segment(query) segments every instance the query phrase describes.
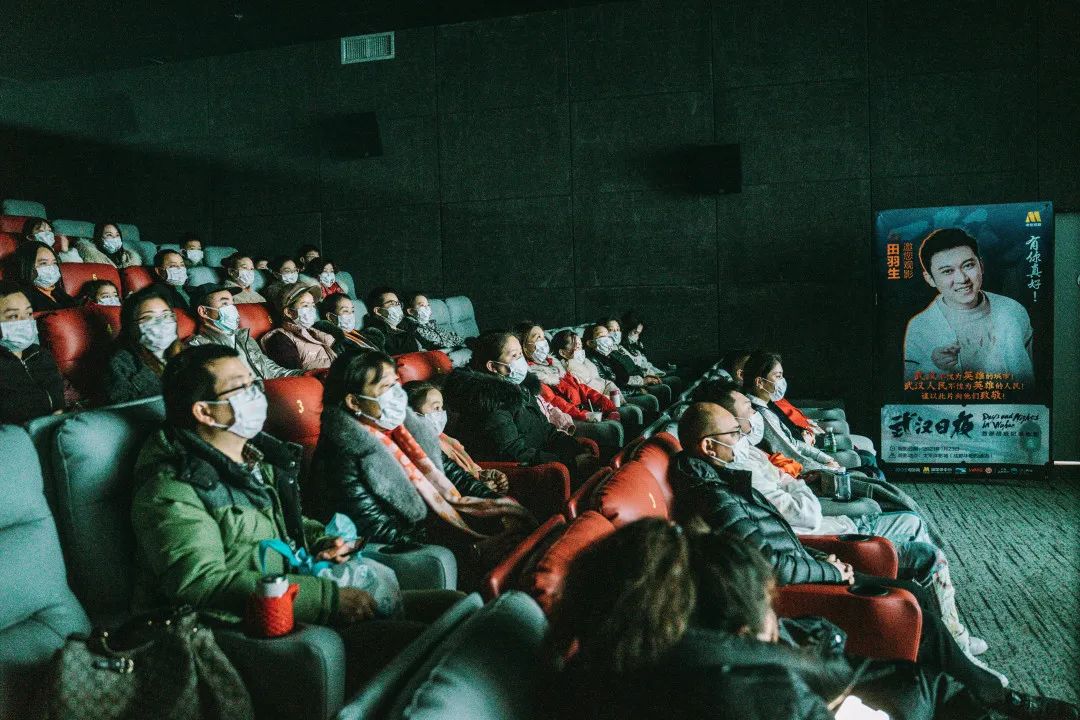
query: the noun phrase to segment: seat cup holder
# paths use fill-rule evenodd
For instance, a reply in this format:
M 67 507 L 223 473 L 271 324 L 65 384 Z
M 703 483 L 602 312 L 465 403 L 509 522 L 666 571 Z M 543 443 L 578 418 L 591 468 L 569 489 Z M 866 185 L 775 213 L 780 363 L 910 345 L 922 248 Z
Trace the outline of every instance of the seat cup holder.
M 847 588 L 848 592 L 854 595 L 862 597 L 883 597 L 889 595 L 889 588 L 885 586 L 871 583 L 858 583 Z
M 857 533 L 847 533 L 845 534 L 838 535 L 838 540 L 846 542 L 862 542 L 872 540 L 874 536 L 873 535 Z

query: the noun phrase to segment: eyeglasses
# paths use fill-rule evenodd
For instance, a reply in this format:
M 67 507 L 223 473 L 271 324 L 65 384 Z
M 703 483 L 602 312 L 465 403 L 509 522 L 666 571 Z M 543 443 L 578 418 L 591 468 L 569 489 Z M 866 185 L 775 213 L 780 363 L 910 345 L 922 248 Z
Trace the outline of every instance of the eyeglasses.
M 257 378 L 246 384 L 231 388 L 215 394 L 214 398 L 220 398 L 221 396 L 241 390 L 249 393 L 254 389 L 263 395 L 265 392 L 265 386 L 264 382 L 261 378 Z M 229 401 L 216 399 L 214 400 L 203 401 L 210 403 L 224 403 Z
M 707 438 L 728 436 L 729 435 L 742 435 L 743 433 L 740 428 L 732 431 L 713 433 L 707 436 Z

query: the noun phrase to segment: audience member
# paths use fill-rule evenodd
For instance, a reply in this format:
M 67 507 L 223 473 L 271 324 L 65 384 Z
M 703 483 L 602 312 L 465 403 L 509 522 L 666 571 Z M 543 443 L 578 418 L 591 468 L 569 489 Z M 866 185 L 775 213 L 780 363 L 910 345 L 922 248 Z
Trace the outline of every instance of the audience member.
M 299 270 L 311 276 L 311 272 L 306 268 L 306 264 L 310 261 L 319 257 L 321 253 L 318 247 L 312 244 L 305 244 L 298 247 L 296 259 Z
M 661 405 L 657 394 L 648 392 L 648 383 L 642 375 L 630 375 L 624 366 L 611 357 L 616 345 L 604 325 L 597 324 L 586 328 L 581 339 L 583 346 L 583 357 L 579 358 L 576 354 L 569 362 L 568 367 L 581 380 L 588 382 L 588 378 L 595 375 L 616 385 L 626 401 L 642 408 L 647 423 L 658 416 Z M 659 380 L 655 379 L 654 385 L 659 384 Z
M 239 313 L 232 298 L 240 291 L 236 286 L 210 283 L 191 289 L 191 302 L 198 319 L 198 332 L 186 342 L 190 348 L 212 344 L 221 345 L 237 350 L 240 357 L 254 374 L 261 380 L 304 374 L 304 370 L 283 368 L 266 356 L 248 330 L 239 326 Z
M 205 253 L 203 244 L 201 238 L 195 234 L 190 232 L 181 237 L 180 250 L 186 267 L 190 267 L 205 266 Z
M 374 350 L 385 353 L 386 335 L 375 327 L 359 329 L 354 304 L 351 298 L 342 293 L 335 293 L 324 298 L 319 306 L 322 318 L 315 326 L 320 331 L 331 334 L 335 339 L 334 352 L 339 355 L 352 351 L 363 351 Z
M 265 303 L 266 299 L 253 288 L 256 277 L 256 272 L 252 258 L 238 251 L 224 260 L 222 266 L 226 270 L 228 284 L 239 289 L 233 299 L 236 304 L 255 303 Z
M 171 307 L 175 308 L 190 309 L 190 296 L 185 286 L 188 280 L 188 272 L 184 257 L 179 251 L 168 249 L 163 249 L 158 251 L 154 257 L 152 273 L 154 284 L 163 293 Z
M 336 264 L 330 259 L 323 257 L 315 257 L 309 259 L 304 266 L 304 273 L 317 281 L 321 299 L 336 293 L 347 294 L 347 290 L 337 281 L 337 272 Z
M 368 313 L 364 321 L 365 328 L 376 328 L 386 336 L 385 351 L 391 355 L 398 355 L 417 351 L 421 348 L 410 324 L 403 325 L 404 313 L 399 299 L 394 290 L 388 287 L 377 287 L 368 294 L 366 301 Z
M 78 262 L 107 264 L 119 268 L 142 265 L 142 259 L 138 253 L 123 246 L 122 234 L 117 223 L 105 222 L 95 225 L 92 239 L 80 239 L 76 241 L 74 249 L 79 255 L 80 260 L 70 260 L 62 254 L 62 259 L 66 262 L 74 261 Z
M 319 561 L 343 563 L 354 548 L 339 538 L 325 538 L 324 525 L 303 515 L 298 488 L 301 448 L 262 432 L 268 405 L 260 382 L 233 349 L 213 345 L 188 349 L 168 362 L 163 380 L 166 423 L 145 443 L 135 467 L 136 484 L 131 511 L 138 567 L 133 605 L 137 611 L 183 604 L 224 621 L 238 622 L 264 573 L 259 562 L 259 544 L 274 539 L 307 551 Z M 330 578 L 290 573 L 280 557 L 272 553 L 265 558 L 268 571 L 285 573 L 289 582 L 301 586 L 292 607 L 297 623 L 333 625 L 345 639 L 345 664 L 346 692 L 351 694 L 425 629 L 424 621 L 430 621 L 462 596 L 455 591 L 406 592 L 404 620 L 375 620 L 376 603 L 366 591 L 340 586 Z
M 614 318 L 606 318 L 597 323 L 608 330 L 608 335 L 611 342 L 606 359 L 615 368 L 617 376 L 622 377 L 624 372 L 627 378 L 634 377 L 641 377 L 644 382 L 644 391 L 656 396 L 661 407 L 669 406 L 673 397 L 672 388 L 665 385 L 663 378 L 653 374 L 646 373 L 639 368 L 633 358 L 621 344 L 622 335 L 621 328 L 618 320 Z M 618 372 L 621 366 L 622 372 Z
M 260 344 L 266 355 L 279 365 L 289 369 L 312 370 L 328 368 L 337 356 L 332 348 L 335 342 L 334 337 L 314 328 L 318 315 L 310 287 L 300 283 L 293 283 L 282 288 L 278 295 L 276 311 L 279 318 L 280 326 L 269 331 L 260 340 Z
M 161 377 L 168 359 L 178 354 L 183 349 L 177 333 L 177 321 L 166 290 L 157 285 L 151 285 L 129 295 L 124 301 L 121 311 L 120 333 L 105 374 L 105 394 L 110 405 L 162 394 Z
M 23 289 L 18 283 L 10 280 L 0 280 L 0 424 L 21 424 L 36 417 L 63 412 L 64 406 L 64 383 L 51 353 L 41 347 L 30 301 Z
M 29 217 L 24 221 L 21 236 L 21 243 L 37 242 L 46 245 L 51 248 L 58 248 L 62 252 L 69 251 L 67 236 L 57 236 L 54 232 L 52 225 L 46 219 L 37 217 Z M 62 242 L 63 248 L 58 244 Z
M 268 271 L 270 261 L 268 257 L 262 256 L 258 256 L 254 259 L 255 265 L 255 269 L 258 271 Z
M 506 495 L 509 490 L 509 482 L 505 473 L 496 469 L 484 469 L 472 459 L 461 443 L 444 432 L 449 417 L 443 403 L 442 391 L 433 383 L 426 381 L 413 381 L 404 386 L 409 398 L 409 404 L 417 415 L 430 423 L 439 436 L 439 442 L 443 457 L 444 472 L 455 484 L 462 493 L 481 497 L 485 497 L 481 489 L 469 484 L 464 487 L 460 480 L 462 471 L 483 485 L 497 496 Z
M 601 322 L 608 330 L 615 343 L 611 356 L 626 368 L 628 373 L 642 373 L 648 384 L 650 378 L 655 378 L 659 382 L 653 383 L 658 398 L 663 406 L 670 405 L 673 398 L 678 396 L 682 392 L 683 382 L 678 375 L 660 370 L 646 360 L 642 361 L 645 355 L 636 356 L 628 349 L 622 329 L 621 321 L 614 317 L 608 317 Z M 637 329 L 635 335 L 640 346 L 640 336 L 645 324 L 634 318 Z M 660 387 L 661 385 L 666 386 L 666 390 Z
M 63 288 L 61 270 L 56 253 L 50 246 L 35 241 L 21 244 L 15 253 L 15 268 L 18 280 L 31 303 L 35 312 L 68 308 L 77 304 L 75 300 L 69 296 Z
M 743 349 L 733 349 L 726 352 L 722 355 L 720 360 L 722 376 L 726 379 L 738 383 L 741 387 L 743 383 L 743 369 L 747 360 L 750 355 L 750 351 Z
M 550 342 L 550 365 L 571 383 L 577 383 L 581 388 L 581 394 L 587 404 L 592 403 L 593 409 L 600 405 L 600 400 L 594 399 L 597 395 L 608 399 L 617 412 L 624 429 L 624 438 L 636 438 L 644 426 L 645 415 L 642 407 L 632 403 L 623 403 L 623 395 L 616 384 L 603 378 L 592 363 L 585 358 L 580 336 L 570 330 L 562 330 L 554 334 Z M 577 366 L 581 375 L 571 371 L 572 364 Z M 567 399 L 573 402 L 575 398 L 568 393 Z M 648 396 L 650 404 L 656 400 Z M 588 391 L 596 395 L 587 395 Z
M 279 296 L 283 287 L 298 283 L 301 279 L 296 261 L 289 256 L 279 255 L 271 260 L 268 269 L 272 279 L 265 289 L 263 294 L 268 298 L 271 303 L 277 304 Z M 314 293 L 320 293 L 317 298 L 321 298 L 321 291 L 315 289 Z M 307 280 L 304 284 L 314 284 Z
M 121 306 L 120 292 L 115 284 L 108 280 L 99 280 L 85 282 L 80 291 L 78 299 L 84 304 L 89 305 L 112 306 Z
M 421 350 L 441 350 L 445 352 L 465 347 L 465 339 L 457 333 L 449 329 L 439 327 L 438 323 L 433 319 L 430 303 L 426 296 L 418 292 L 413 292 L 406 296 L 405 311 L 405 318 L 413 328 L 413 333 L 419 344 Z

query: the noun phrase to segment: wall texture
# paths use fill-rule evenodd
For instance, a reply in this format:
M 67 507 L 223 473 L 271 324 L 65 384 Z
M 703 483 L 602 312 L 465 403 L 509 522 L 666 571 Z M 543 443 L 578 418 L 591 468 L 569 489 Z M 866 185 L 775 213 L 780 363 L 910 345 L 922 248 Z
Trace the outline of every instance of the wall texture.
M 111 215 L 140 224 L 145 238 L 162 243 L 193 227 L 215 241 L 271 254 L 312 240 L 353 272 L 362 288 L 383 283 L 473 297 L 482 327 L 528 317 L 559 324 L 636 306 L 651 322 L 651 345 L 709 355 L 733 345 L 769 345 L 785 353 L 793 394 L 844 395 L 865 427 L 873 418 L 870 399 L 873 298 L 868 261 L 872 211 L 902 206 L 1051 199 L 1060 211 L 1080 208 L 1080 53 L 1080 5 L 1019 0 L 887 3 L 880 0 L 758 3 L 747 0 L 639 0 L 397 33 L 396 60 L 341 67 L 335 40 L 34 85 L 2 85 L 3 142 L 12 148 L 0 172 L 2 194 L 41 198 L 54 217 L 94 218 Z M 715 143 L 742 144 L 744 191 L 726 196 L 695 194 L 668 182 L 688 148 Z M 333 129 L 343 116 L 377 112 L 384 155 L 360 160 L 342 156 Z

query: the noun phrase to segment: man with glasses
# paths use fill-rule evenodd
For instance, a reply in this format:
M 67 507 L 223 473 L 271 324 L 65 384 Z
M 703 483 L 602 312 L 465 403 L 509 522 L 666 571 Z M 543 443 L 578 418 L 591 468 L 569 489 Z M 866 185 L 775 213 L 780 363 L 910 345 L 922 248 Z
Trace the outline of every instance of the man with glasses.
M 164 425 L 147 440 L 136 463 L 132 518 L 137 546 L 138 570 L 133 604 L 138 610 L 184 604 L 226 622 L 239 622 L 265 570 L 259 564 L 260 541 L 277 539 L 297 550 L 302 549 L 319 561 L 343 563 L 355 547 L 339 538 L 325 538 L 323 523 L 303 516 L 298 487 L 303 448 L 262 433 L 268 405 L 262 383 L 233 348 L 213 344 L 185 350 L 168 361 L 162 380 L 166 416 Z M 409 620 L 373 620 L 377 605 L 369 592 L 337 585 L 331 578 L 290 573 L 280 555 L 269 553 L 265 573 L 282 574 L 301 588 L 293 604 L 296 622 L 334 625 L 346 640 L 346 691 L 352 692 L 424 629 L 424 622 Z M 462 596 L 458 592 L 437 590 L 405 594 L 406 618 L 416 607 L 430 621 Z
M 250 371 L 262 380 L 303 375 L 305 370 L 291 370 L 282 367 L 266 356 L 248 329 L 239 327 L 239 312 L 233 299 L 242 289 L 234 286 L 208 282 L 191 290 L 192 306 L 195 310 L 199 321 L 198 333 L 187 342 L 189 347 L 220 345 L 235 349 Z
M 394 290 L 388 287 L 377 287 L 367 295 L 366 304 L 369 312 L 364 321 L 365 328 L 377 328 L 386 335 L 385 352 L 393 356 L 420 351 L 420 345 L 416 338 L 413 324 L 403 322 L 405 315 L 400 299 Z

